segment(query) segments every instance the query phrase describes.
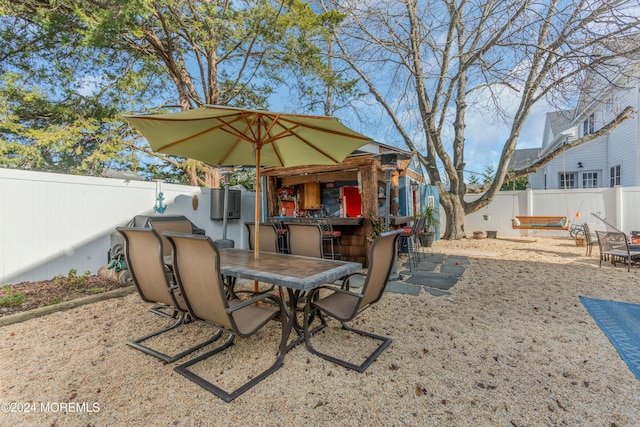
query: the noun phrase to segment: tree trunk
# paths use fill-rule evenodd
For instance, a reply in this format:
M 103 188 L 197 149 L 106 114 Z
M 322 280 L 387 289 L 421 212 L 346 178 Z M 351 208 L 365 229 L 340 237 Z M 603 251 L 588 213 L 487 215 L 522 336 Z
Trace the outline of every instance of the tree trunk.
M 445 232 L 442 238 L 454 240 L 461 239 L 465 237 L 464 223 L 465 213 L 463 202 L 457 194 L 445 193 L 440 193 L 440 200 L 445 212 L 446 223 Z

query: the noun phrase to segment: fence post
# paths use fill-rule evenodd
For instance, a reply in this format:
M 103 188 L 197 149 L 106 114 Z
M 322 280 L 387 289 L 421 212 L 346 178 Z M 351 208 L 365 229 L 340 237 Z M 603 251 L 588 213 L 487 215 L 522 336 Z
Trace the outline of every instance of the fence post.
M 533 190 L 528 188 L 527 190 L 526 188 L 526 207 L 527 215 L 529 216 L 533 216 L 534 208 L 534 203 Z
M 614 206 L 616 206 L 616 214 L 615 223 L 620 230 L 628 230 L 625 226 L 623 213 L 624 207 L 624 195 L 622 186 L 614 186 L 614 202 L 615 200 Z

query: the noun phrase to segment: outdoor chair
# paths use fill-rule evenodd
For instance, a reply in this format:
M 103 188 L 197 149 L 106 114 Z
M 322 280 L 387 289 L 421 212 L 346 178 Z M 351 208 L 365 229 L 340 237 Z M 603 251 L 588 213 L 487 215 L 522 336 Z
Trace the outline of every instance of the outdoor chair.
M 319 224 L 305 223 L 291 223 L 287 225 L 289 231 L 288 234 L 288 245 L 290 254 L 310 257 L 323 258 L 323 243 L 322 230 Z
M 189 321 L 186 304 L 178 288 L 174 283 L 172 274 L 163 261 L 163 250 L 161 236 L 151 228 L 134 228 L 120 227 L 115 230 L 121 233 L 125 241 L 125 255 L 134 285 L 143 301 L 156 304 L 160 304 L 173 310 L 171 317 L 165 313 L 153 310 L 154 313 L 164 316 L 176 318 L 175 324 L 129 342 L 128 345 L 145 353 L 170 363 L 214 341 L 214 339 L 205 342 L 172 356 L 153 349 L 142 344 L 145 341 L 175 328 Z
M 157 232 L 161 236 L 163 252 L 162 253 L 165 265 L 172 270 L 171 248 L 167 240 L 162 234 L 163 232 L 167 231 L 192 234 L 192 224 L 188 219 L 168 220 L 159 220 L 149 219 L 149 226 Z M 149 310 L 161 315 L 166 315 L 166 311 L 171 311 L 171 307 L 161 304 L 157 304 Z
M 259 243 L 260 241 L 259 250 L 261 252 L 280 252 L 279 241 L 279 237 L 277 233 L 277 229 L 275 225 L 271 223 L 261 223 L 259 227 Z M 244 222 L 248 232 L 248 243 L 249 249 L 254 250 L 255 230 L 255 222 Z M 229 287 L 234 296 L 241 292 L 245 293 L 249 291 L 235 291 L 235 281 L 233 278 L 225 282 L 230 283 Z M 276 287 L 272 284 L 269 288 L 260 292 L 270 292 Z
M 333 229 L 333 226 L 330 218 L 326 217 L 318 219 L 318 223 L 322 230 L 322 236 L 323 242 L 329 247 L 331 251 L 330 256 L 328 251 L 324 252 L 324 258 L 336 259 L 342 257 L 340 239 L 342 235 L 342 232 Z M 335 250 L 337 245 L 337 251 Z
M 186 220 L 166 221 L 158 221 L 150 220 L 149 225 L 161 236 L 163 245 L 163 256 L 170 266 L 171 248 L 168 242 L 162 233 L 169 231 L 170 232 L 174 232 L 190 234 L 192 233 L 192 225 L 190 221 L 185 219 Z
M 230 334 L 229 338 L 221 345 L 205 353 L 174 368 L 175 371 L 227 402 L 231 401 L 261 381 L 282 366 L 291 326 L 281 299 L 273 294 L 261 294 L 244 301 L 234 298 L 229 298 L 224 288 L 223 279 L 220 272 L 220 254 L 214 242 L 207 236 L 188 235 L 175 233 L 164 233 L 172 247 L 176 280 L 184 298 L 190 316 L 194 319 L 213 324 Z M 253 377 L 233 391 L 229 392 L 189 370 L 190 367 L 224 350 L 233 344 L 235 337 L 250 337 L 271 320 L 281 322 L 281 335 L 275 362 L 261 373 Z M 273 310 L 255 303 L 267 301 L 275 303 L 279 309 Z
M 304 320 L 303 327 L 305 343 L 309 351 L 329 361 L 363 373 L 368 367 L 392 341 L 392 339 L 350 327 L 347 323 L 353 320 L 364 310 L 379 301 L 382 296 L 389 278 L 395 259 L 397 241 L 403 230 L 397 230 L 381 234 L 372 244 L 370 249 L 369 266 L 361 292 L 352 292 L 349 288 L 349 281 L 353 274 L 344 278 L 341 289 L 330 285 L 324 285 L 311 291 L 308 296 L 304 311 Z M 324 314 L 341 322 L 343 329 L 381 342 L 362 364 L 358 365 L 317 350 L 311 345 L 310 320 L 313 314 L 317 314 L 324 324 Z M 319 300 L 321 290 L 330 290 L 331 294 Z
M 400 237 L 399 251 L 405 251 L 408 255 L 410 272 L 413 266 L 417 267 L 419 262 L 419 255 L 417 233 L 425 228 L 425 217 L 420 217 L 415 219 L 412 227 L 407 227 L 403 229 L 403 232 Z
M 278 248 L 281 253 L 288 253 L 287 242 L 287 238 L 288 230 L 281 220 L 277 218 L 268 218 L 268 222 L 273 224 L 276 228 L 278 239 Z
M 274 224 L 268 223 L 261 223 L 259 226 L 259 248 L 260 252 L 280 252 L 278 241 L 278 237 L 277 230 Z M 252 251 L 255 247 L 254 243 L 255 235 L 255 222 L 244 222 L 248 232 L 248 246 Z
M 591 256 L 593 246 L 598 244 L 597 236 L 591 232 L 589 225 L 585 222 L 582 227 L 583 233 L 584 233 L 586 250 L 585 256 Z
M 640 257 L 640 249 L 630 247 L 628 239 L 625 233 L 617 232 L 604 232 L 596 231 L 598 238 L 600 253 L 599 267 L 601 267 L 603 260 L 610 260 L 613 265 L 615 266 L 617 262 L 626 262 L 627 264 L 628 271 L 630 271 L 631 263 Z

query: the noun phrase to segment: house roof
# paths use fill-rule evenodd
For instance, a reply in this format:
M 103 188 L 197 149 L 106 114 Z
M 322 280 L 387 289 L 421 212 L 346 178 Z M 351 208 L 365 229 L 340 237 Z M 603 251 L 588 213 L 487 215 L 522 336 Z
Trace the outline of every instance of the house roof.
M 575 109 L 571 109 L 569 110 L 564 110 L 551 112 L 547 113 L 547 117 L 546 118 L 551 130 L 552 134 L 554 138 L 560 133 L 565 130 L 571 127 L 571 123 L 574 117 Z
M 525 167 L 530 165 L 536 161 L 540 152 L 540 148 L 529 148 L 525 149 L 516 149 L 510 160 L 508 168 L 510 169 L 517 170 L 523 169 Z

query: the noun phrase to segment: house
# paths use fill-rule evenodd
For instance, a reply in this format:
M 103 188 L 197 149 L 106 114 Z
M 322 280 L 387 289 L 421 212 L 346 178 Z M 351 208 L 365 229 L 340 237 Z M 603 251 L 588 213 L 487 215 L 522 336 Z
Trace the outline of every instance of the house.
M 534 190 L 551 189 L 598 188 L 620 186 L 640 186 L 640 121 L 635 113 L 631 118 L 624 121 L 618 126 L 592 140 L 570 149 L 529 175 L 529 188 Z M 618 77 L 610 81 L 597 83 L 590 81 L 585 87 L 575 109 L 547 113 L 542 143 L 536 160 L 543 158 L 561 146 L 589 134 L 594 133 L 612 121 L 621 111 L 630 106 L 637 111 L 640 106 L 640 74 L 636 63 L 632 73 L 620 73 Z M 522 150 L 516 150 L 514 157 L 520 155 Z

